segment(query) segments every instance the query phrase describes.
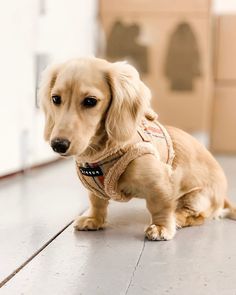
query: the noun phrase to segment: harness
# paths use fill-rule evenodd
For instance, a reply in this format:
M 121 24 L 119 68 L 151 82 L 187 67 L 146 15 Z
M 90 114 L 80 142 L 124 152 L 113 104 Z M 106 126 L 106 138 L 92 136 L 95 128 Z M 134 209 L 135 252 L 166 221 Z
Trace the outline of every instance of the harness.
M 80 179 L 84 186 L 100 198 L 108 200 L 111 199 L 119 201 L 127 201 L 127 197 L 118 191 L 118 181 L 120 177 L 125 171 L 131 161 L 146 154 L 151 154 L 153 155 L 166 164 L 171 166 L 175 155 L 171 138 L 164 126 L 161 125 L 157 120 L 153 121 L 144 118 L 137 130 L 133 142 L 122 148 L 117 151 L 108 151 L 93 163 L 83 163 L 76 161 L 77 172 Z

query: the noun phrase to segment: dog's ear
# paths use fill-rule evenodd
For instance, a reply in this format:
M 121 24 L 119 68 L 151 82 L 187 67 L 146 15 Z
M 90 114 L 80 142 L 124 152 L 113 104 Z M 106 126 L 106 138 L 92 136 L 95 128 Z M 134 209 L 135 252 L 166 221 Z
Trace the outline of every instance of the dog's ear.
M 106 75 L 106 79 L 110 89 L 111 95 L 111 103 L 106 117 L 105 126 L 107 133 L 110 139 L 120 142 L 124 142 L 131 138 L 135 131 L 140 118 L 149 107 L 150 103 L 151 95 L 150 91 L 140 79 L 139 75 L 135 68 L 124 62 L 116 62 L 111 65 Z
M 51 107 L 51 91 L 56 81 L 59 70 L 61 66 L 62 65 L 51 65 L 46 68 L 43 72 L 41 76 L 41 80 L 39 89 L 38 94 L 40 103 L 40 107 L 43 109 L 45 116 L 44 138 L 47 142 L 50 138 L 50 137 L 52 130 L 54 126 L 54 116 Z

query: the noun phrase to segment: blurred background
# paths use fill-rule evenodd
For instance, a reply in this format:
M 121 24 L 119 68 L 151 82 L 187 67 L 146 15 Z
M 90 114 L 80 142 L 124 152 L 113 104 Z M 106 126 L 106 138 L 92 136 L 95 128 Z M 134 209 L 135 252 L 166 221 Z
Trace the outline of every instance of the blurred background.
M 3 3 L 0 12 L 0 30 L 1 34 L 0 61 L 0 86 L 1 90 L 0 125 L 1 139 L 0 162 L 0 177 L 1 177 L 55 160 L 56 156 L 51 151 L 48 145 L 43 140 L 43 129 L 44 119 L 38 105 L 37 94 L 40 73 L 50 62 L 75 57 L 93 55 L 105 58 L 111 61 L 126 60 L 136 66 L 146 84 L 151 88 L 153 96 L 153 107 L 158 114 L 161 122 L 177 126 L 195 135 L 213 151 L 217 153 L 231 154 L 236 152 L 236 61 L 235 57 L 236 47 L 236 0 L 180 0 L 176 1 L 166 0 L 121 0 L 117 1 L 107 0 L 26 0 L 22 1 L 10 0 Z

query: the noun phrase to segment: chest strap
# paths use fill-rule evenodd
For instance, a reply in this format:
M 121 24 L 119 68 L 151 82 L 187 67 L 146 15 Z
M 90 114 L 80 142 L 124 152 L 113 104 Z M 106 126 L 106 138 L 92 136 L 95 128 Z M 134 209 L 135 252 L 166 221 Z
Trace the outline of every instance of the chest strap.
M 143 155 L 147 154 L 151 154 L 155 156 L 159 159 L 160 159 L 160 157 L 156 149 L 149 143 L 144 142 L 140 142 L 133 145 L 110 169 L 107 174 L 104 181 L 104 188 L 106 195 L 108 195 L 111 199 L 119 201 L 127 201 L 127 196 L 122 195 L 122 193 L 118 192 L 118 181 L 120 177 L 125 171 L 129 163 L 135 159 Z

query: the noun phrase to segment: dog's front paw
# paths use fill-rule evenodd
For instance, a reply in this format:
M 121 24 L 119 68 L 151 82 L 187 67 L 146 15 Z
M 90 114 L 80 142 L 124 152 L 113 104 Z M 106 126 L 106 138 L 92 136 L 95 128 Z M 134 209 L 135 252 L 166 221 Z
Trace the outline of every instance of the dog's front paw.
M 103 229 L 104 225 L 104 222 L 94 217 L 84 216 L 80 216 L 82 217 L 78 217 L 74 222 L 74 226 L 75 230 L 81 231 L 92 230 L 96 230 Z
M 152 224 L 146 229 L 145 234 L 148 240 L 158 240 L 156 241 L 170 240 L 173 238 L 176 232 L 176 229 L 174 228 L 168 228 L 163 226 Z

